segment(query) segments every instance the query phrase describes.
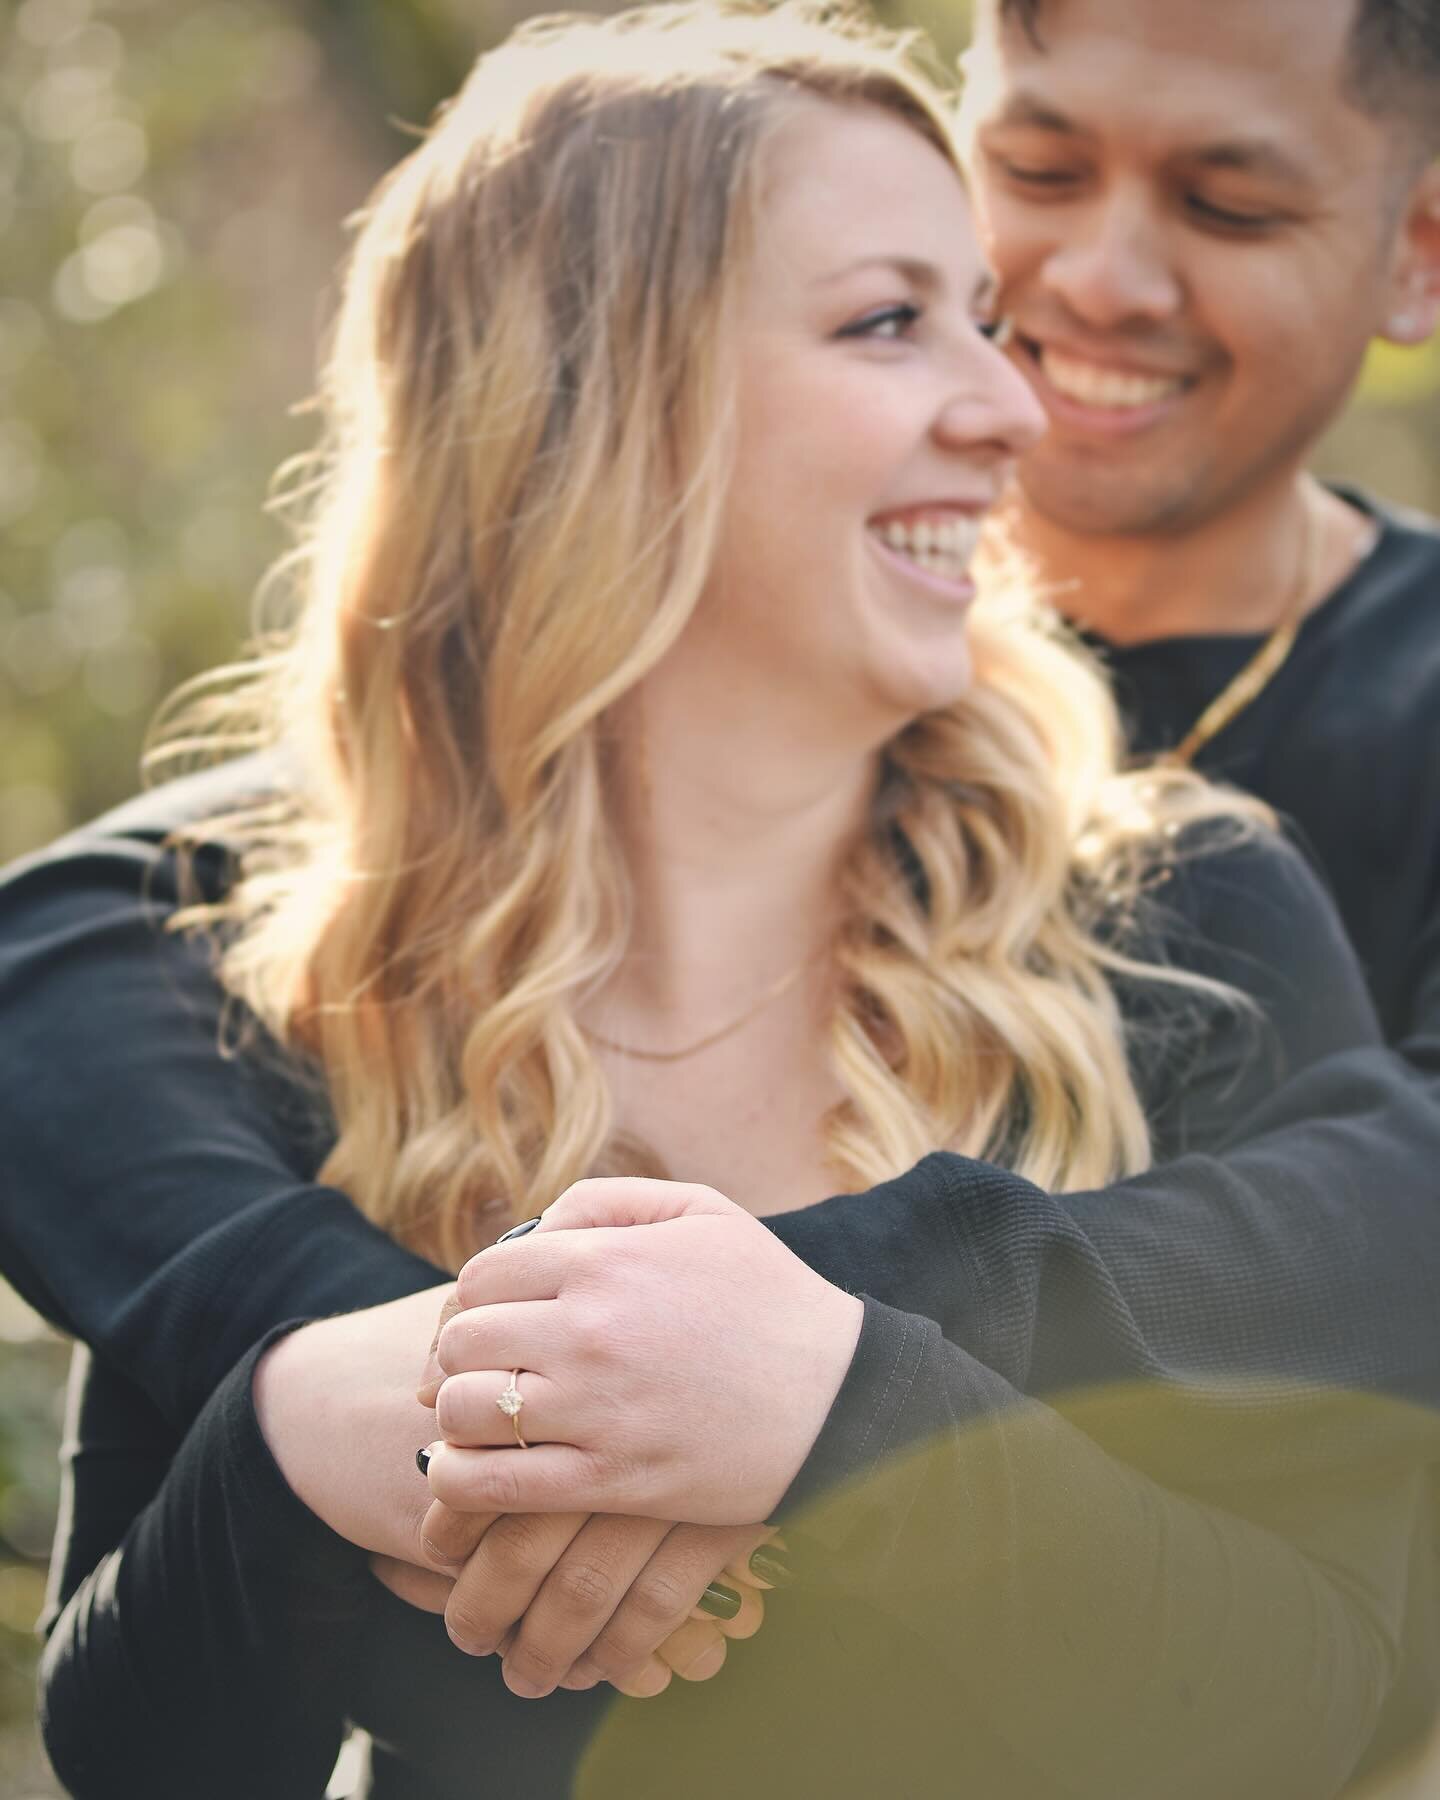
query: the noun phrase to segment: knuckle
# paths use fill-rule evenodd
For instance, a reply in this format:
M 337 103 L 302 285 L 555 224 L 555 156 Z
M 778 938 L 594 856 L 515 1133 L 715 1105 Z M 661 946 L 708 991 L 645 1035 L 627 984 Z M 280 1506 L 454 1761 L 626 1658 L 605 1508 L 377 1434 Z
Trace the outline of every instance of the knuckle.
M 436 1397 L 435 1407 L 437 1424 L 442 1435 L 451 1436 L 463 1427 L 467 1410 L 462 1376 L 451 1374 L 441 1386 Z
M 494 1453 L 487 1458 L 487 1466 L 479 1483 L 480 1496 L 489 1510 L 514 1515 L 519 1509 L 519 1475 L 505 1453 Z
M 456 1646 L 472 1656 L 492 1653 L 498 1640 L 495 1623 L 460 1586 L 453 1590 L 445 1609 L 445 1621 L 447 1632 Z
M 549 1522 L 543 1515 L 512 1513 L 497 1520 L 486 1535 L 487 1549 L 510 1565 L 533 1566 L 546 1560 L 546 1540 Z
M 509 1671 L 542 1686 L 553 1686 L 569 1669 L 569 1658 L 563 1660 L 543 1642 L 522 1638 L 505 1657 L 506 1666 Z
M 604 1391 L 603 1371 L 631 1361 L 631 1355 L 626 1346 L 633 1329 L 633 1319 L 627 1317 L 627 1311 L 612 1296 L 591 1292 L 573 1307 L 572 1321 L 579 1351 L 593 1373 L 600 1375 L 600 1387 Z
M 439 1333 L 436 1344 L 436 1357 L 442 1369 L 451 1376 L 488 1368 L 487 1320 L 484 1307 L 477 1307 L 456 1313 Z
M 420 1526 L 420 1541 L 423 1554 L 428 1558 L 447 1563 L 463 1562 L 472 1553 L 484 1531 L 486 1523 L 485 1516 L 457 1512 L 438 1500 L 431 1504 Z
M 458 1273 L 452 1294 L 445 1304 L 447 1317 L 452 1317 L 459 1312 L 477 1304 L 485 1276 L 484 1258 L 486 1253 L 482 1251 L 469 1258 Z
M 643 1643 L 627 1642 L 619 1632 L 607 1630 L 600 1634 L 587 1652 L 588 1660 L 601 1678 L 617 1686 L 646 1665 L 650 1653 Z
M 439 1330 L 435 1343 L 435 1354 L 440 1367 L 450 1376 L 463 1370 L 463 1357 L 466 1334 L 463 1313 L 457 1313 Z
M 555 1572 L 556 1597 L 572 1612 L 583 1614 L 609 1612 L 616 1600 L 616 1579 L 612 1572 L 594 1559 L 579 1558 L 564 1561 Z
M 631 1588 L 626 1604 L 637 1620 L 647 1626 L 662 1626 L 686 1615 L 692 1602 L 689 1590 L 673 1572 L 663 1568 L 651 1568 L 642 1573 Z

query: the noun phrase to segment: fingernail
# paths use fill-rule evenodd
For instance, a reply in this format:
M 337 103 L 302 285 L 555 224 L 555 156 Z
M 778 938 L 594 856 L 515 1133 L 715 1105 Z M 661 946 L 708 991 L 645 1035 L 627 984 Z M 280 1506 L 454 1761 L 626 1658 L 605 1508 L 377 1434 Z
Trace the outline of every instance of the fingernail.
M 422 1476 L 428 1476 L 428 1471 L 431 1460 L 431 1454 L 430 1447 L 426 1446 L 417 1450 L 415 1459 L 417 1467 Z
M 766 1544 L 757 1548 L 749 1558 L 748 1565 L 750 1572 L 773 1587 L 779 1588 L 791 1585 L 795 1579 L 794 1571 L 784 1553 L 774 1546 Z
M 540 1223 L 541 1214 L 514 1226 L 502 1234 L 495 1240 L 497 1244 L 504 1243 L 520 1237 L 530 1232 Z
M 709 1615 L 721 1619 L 732 1619 L 737 1616 L 741 1606 L 741 1597 L 738 1592 L 722 1584 L 712 1583 L 705 1590 L 698 1603 L 699 1609 Z

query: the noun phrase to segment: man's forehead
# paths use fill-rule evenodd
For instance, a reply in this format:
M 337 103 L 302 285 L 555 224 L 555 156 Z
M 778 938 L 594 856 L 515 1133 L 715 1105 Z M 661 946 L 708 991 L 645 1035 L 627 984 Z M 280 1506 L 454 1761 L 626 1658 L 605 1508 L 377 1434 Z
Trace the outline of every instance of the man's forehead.
M 1046 75 L 1077 84 L 1087 80 L 1112 91 L 1126 69 L 1143 69 L 1166 85 L 1154 98 L 1170 106 L 1183 105 L 1197 79 L 1234 84 L 1241 93 L 1254 89 L 1278 96 L 1283 89 L 1319 100 L 1340 100 L 1356 0 L 1180 0 L 1042 0 L 1033 13 L 983 0 L 980 40 L 991 47 L 1002 69 L 1019 81 Z
M 987 0 L 992 13 L 966 63 L 966 108 L 972 119 L 1030 125 L 1076 138 L 1124 135 L 1151 143 L 1166 155 L 1190 154 L 1222 165 L 1295 175 L 1341 153 L 1336 127 L 1367 125 L 1346 99 L 1342 81 L 1353 0 L 1207 0 L 1204 6 L 1167 0 L 1045 0 L 1030 31 L 1016 14 L 994 30 L 995 0 Z

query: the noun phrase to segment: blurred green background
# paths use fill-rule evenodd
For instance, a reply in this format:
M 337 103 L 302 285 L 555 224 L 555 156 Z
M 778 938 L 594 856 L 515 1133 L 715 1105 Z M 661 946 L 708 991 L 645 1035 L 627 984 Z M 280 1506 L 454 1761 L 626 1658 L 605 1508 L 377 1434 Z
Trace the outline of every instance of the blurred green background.
M 133 791 L 143 728 L 159 699 L 185 676 L 234 655 L 259 576 L 285 545 L 264 504 L 273 469 L 311 440 L 297 405 L 307 393 L 350 214 L 479 50 L 537 7 L 508 0 L 46 0 L 0 3 L 0 860 L 18 855 Z M 0 1800 L 56 1795 L 31 1729 L 34 1633 L 56 1493 L 55 1446 L 65 1347 L 0 1285 Z M 1323 469 L 1440 513 L 1440 344 L 1419 352 L 1376 351 L 1358 400 L 1324 446 Z M 948 56 L 962 47 L 966 11 L 953 0 L 922 0 L 881 10 L 926 26 Z

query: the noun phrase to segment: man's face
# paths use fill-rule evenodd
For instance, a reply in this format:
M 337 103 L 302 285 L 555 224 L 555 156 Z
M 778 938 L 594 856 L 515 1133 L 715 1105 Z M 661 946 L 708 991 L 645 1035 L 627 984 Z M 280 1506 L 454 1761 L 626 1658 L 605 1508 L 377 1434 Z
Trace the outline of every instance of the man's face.
M 1395 133 L 1347 101 L 1340 86 L 1353 0 L 1046 0 L 1035 45 L 1015 19 L 985 28 L 967 67 L 966 123 L 982 234 L 1015 330 L 1012 352 L 1046 407 L 1052 430 L 1020 465 L 1025 495 L 1041 514 L 1073 532 L 1133 535 L 1184 529 L 1287 477 L 1348 394 L 1369 339 L 1383 327 L 1393 296 L 1399 202 Z

